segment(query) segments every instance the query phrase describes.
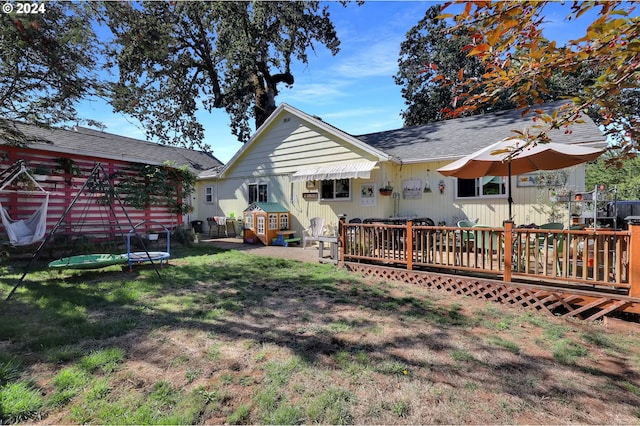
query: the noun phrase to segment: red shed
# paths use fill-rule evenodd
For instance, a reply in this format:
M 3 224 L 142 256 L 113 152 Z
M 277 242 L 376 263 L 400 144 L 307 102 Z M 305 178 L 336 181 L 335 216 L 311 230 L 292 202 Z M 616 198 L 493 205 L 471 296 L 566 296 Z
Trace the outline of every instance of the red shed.
M 96 163 L 100 163 L 116 185 L 119 180 L 145 165 L 178 167 L 185 166 L 196 175 L 201 171 L 222 166 L 221 162 L 208 153 L 155 143 L 76 126 L 71 130 L 41 127 L 18 122 L 4 121 L 11 132 L 0 131 L 0 170 L 5 170 L 18 160 L 25 160 L 32 176 L 35 176 L 41 186 L 50 193 L 47 217 L 47 226 L 50 230 L 62 215 L 86 180 Z M 178 208 L 184 203 L 179 182 L 169 182 L 175 190 L 175 198 L 166 205 L 150 205 L 144 209 L 126 208 L 133 223 L 151 220 L 172 228 L 183 223 L 184 219 Z M 38 206 L 26 202 L 15 195 L 3 193 L 0 197 L 3 206 L 12 217 L 31 215 Z M 103 209 L 94 203 L 85 206 L 87 211 L 82 214 L 91 221 L 104 221 Z M 68 218 L 69 223 L 81 219 L 72 213 Z M 109 221 L 117 221 L 123 218 L 109 217 Z

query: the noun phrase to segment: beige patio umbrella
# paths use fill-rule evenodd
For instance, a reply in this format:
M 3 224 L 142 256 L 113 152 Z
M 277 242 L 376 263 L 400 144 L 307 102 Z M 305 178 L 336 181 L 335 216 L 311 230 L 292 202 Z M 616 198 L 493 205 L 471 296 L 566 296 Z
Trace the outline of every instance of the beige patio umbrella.
M 563 144 L 551 142 L 528 147 L 518 152 L 519 147 L 525 146 L 525 141 L 518 139 L 504 139 L 438 169 L 442 175 L 470 179 L 486 176 L 507 176 L 509 211 L 509 218 L 512 218 L 511 176 L 527 173 L 538 170 L 554 170 L 568 167 L 594 160 L 604 153 L 605 149 L 581 146 L 573 144 Z

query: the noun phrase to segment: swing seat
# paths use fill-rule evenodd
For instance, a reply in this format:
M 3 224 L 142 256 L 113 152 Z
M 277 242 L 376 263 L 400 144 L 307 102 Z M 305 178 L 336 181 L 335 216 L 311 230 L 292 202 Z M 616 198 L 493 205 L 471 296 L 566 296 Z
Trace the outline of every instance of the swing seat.
M 49 192 L 45 191 L 29 173 L 25 165 L 24 161 L 19 161 L 2 173 L 3 178 L 0 187 L 0 193 L 12 192 L 28 196 L 33 195 L 43 196 L 43 200 L 40 206 L 26 219 L 12 219 L 0 202 L 0 215 L 2 223 L 9 239 L 10 244 L 14 246 L 23 246 L 32 244 L 43 239 L 46 232 L 46 225 L 49 196 Z M 39 191 L 7 191 L 5 190 L 20 174 L 25 174 L 31 181 Z
M 22 246 L 29 245 L 42 240 L 46 232 L 46 214 L 48 206 L 48 192 L 44 201 L 41 205 L 29 218 L 14 220 L 9 216 L 8 212 L 4 209 L 0 202 L 0 216 L 11 245 L 16 246 Z
M 97 269 L 119 264 L 125 264 L 129 261 L 126 255 L 116 254 L 90 254 L 86 255 L 81 255 L 66 257 L 49 263 L 47 267 L 54 269 Z

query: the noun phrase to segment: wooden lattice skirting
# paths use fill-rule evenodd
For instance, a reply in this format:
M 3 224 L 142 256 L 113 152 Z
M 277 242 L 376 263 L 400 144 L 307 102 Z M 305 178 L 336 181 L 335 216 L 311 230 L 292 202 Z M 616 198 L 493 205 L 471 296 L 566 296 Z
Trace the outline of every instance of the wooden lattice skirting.
M 577 290 L 553 286 L 518 283 L 508 283 L 497 280 L 432 272 L 408 270 L 369 264 L 345 262 L 344 267 L 349 270 L 369 276 L 421 286 L 428 288 L 510 305 L 516 305 L 565 317 L 573 317 L 586 320 L 596 320 L 605 316 L 623 313 L 636 315 L 640 314 L 640 300 L 622 295 L 601 293 L 594 291 Z

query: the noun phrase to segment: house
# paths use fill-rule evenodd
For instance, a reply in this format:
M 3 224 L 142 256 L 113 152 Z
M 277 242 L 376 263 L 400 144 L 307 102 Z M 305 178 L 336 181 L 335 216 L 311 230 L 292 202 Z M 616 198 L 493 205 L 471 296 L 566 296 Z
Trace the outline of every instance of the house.
M 429 217 L 435 222 L 455 226 L 458 220 L 471 219 L 487 225 L 500 226 L 508 215 L 506 177 L 499 176 L 468 180 L 444 177 L 437 172 L 438 168 L 513 134 L 513 130 L 523 130 L 534 125 L 531 115 L 523 117 L 520 110 L 512 110 L 357 136 L 351 135 L 315 117 L 283 103 L 222 169 L 202 172 L 199 176 L 195 215 L 200 218 L 221 215 L 237 215 L 253 202 L 277 202 L 291 212 L 291 229 L 300 231 L 308 226 L 312 217 L 323 217 L 326 224 L 336 224 L 340 215 L 350 218 Z M 513 176 L 514 220 L 516 224 L 545 223 L 552 212 L 548 200 L 548 188 L 540 187 L 536 173 L 524 176 Z M 584 123 L 574 125 L 569 133 L 563 129 L 550 132 L 553 142 L 601 146 L 605 144 L 605 138 L 595 124 L 585 115 Z M 585 165 L 580 165 L 564 170 L 562 186 L 584 190 Z M 552 110 L 558 107 L 559 103 L 546 104 L 543 109 Z M 382 188 L 393 187 L 390 195 L 383 195 Z M 560 206 L 561 212 L 567 220 L 568 210 Z
M 17 160 L 25 160 L 32 174 L 41 175 L 39 184 L 50 193 L 47 220 L 48 229 L 53 227 L 89 176 L 96 163 L 100 163 L 107 173 L 114 177 L 119 172 L 134 175 L 133 168 L 143 165 L 161 166 L 169 162 L 177 167 L 187 166 L 192 173 L 197 174 L 202 171 L 221 167 L 222 163 L 212 155 L 192 150 L 159 144 L 81 127 L 75 127 L 69 130 L 57 128 L 47 128 L 11 121 L 4 121 L 0 134 L 0 171 L 5 170 Z M 181 214 L 165 205 L 151 205 L 144 209 L 127 208 L 127 213 L 134 223 L 146 220 L 153 220 L 169 226 L 175 226 L 190 220 L 190 216 Z M 12 216 L 25 216 L 30 215 L 34 207 L 13 195 L 0 194 L 3 207 L 9 211 Z M 106 219 L 98 217 L 101 213 L 96 205 L 90 205 L 87 214 L 94 221 Z M 174 182 L 170 182 L 176 189 L 176 197 L 172 205 L 190 204 L 191 200 L 180 199 L 179 186 Z M 21 140 L 14 139 L 14 134 L 21 134 Z M 80 220 L 71 216 L 69 220 Z

